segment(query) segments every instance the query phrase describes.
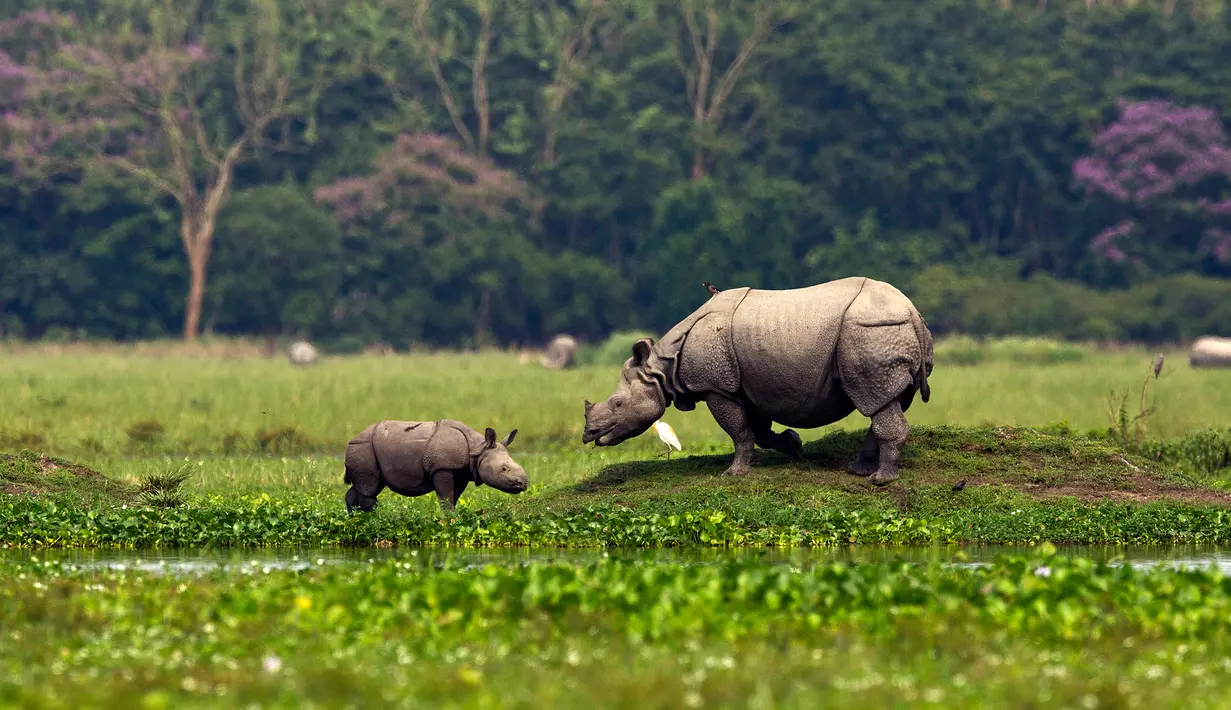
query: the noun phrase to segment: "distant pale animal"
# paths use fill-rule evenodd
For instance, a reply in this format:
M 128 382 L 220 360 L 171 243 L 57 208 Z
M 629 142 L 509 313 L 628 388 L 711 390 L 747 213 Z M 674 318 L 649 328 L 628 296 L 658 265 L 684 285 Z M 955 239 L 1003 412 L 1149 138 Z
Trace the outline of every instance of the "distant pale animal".
M 1231 367 L 1231 338 L 1211 336 L 1203 336 L 1196 339 L 1191 347 L 1189 355 L 1190 365 L 1195 368 L 1210 368 Z
M 548 346 L 545 353 L 541 359 L 541 363 L 544 367 L 554 370 L 565 369 L 573 366 L 579 346 L 578 341 L 570 335 L 562 334 L 554 337 Z
M 300 366 L 310 365 L 317 360 L 318 354 L 316 348 L 306 341 L 299 341 L 292 344 L 288 350 L 288 359 L 293 365 Z
M 682 448 L 678 438 L 670 425 L 660 420 L 652 425 L 659 438 L 667 446 L 666 455 L 669 460 L 672 449 L 679 451 L 683 449 Z

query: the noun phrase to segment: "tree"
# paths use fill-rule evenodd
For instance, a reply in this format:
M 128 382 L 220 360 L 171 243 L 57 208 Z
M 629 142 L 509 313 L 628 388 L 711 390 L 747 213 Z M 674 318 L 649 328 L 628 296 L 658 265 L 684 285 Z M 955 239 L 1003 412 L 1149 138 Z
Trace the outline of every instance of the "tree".
M 600 43 L 601 36 L 609 34 L 614 24 L 601 22 L 612 17 L 612 3 L 608 0 L 590 0 L 582 2 L 575 14 L 561 4 L 554 3 L 546 18 L 554 25 L 556 43 L 553 60 L 555 72 L 553 80 L 544 87 L 544 135 L 541 159 L 544 166 L 550 167 L 556 164 L 556 145 L 566 103 L 578 86 L 593 51 Z
M 683 0 L 680 8 L 687 37 L 681 41 L 678 33 L 672 33 L 678 64 L 685 79 L 686 91 L 696 132 L 691 175 L 694 182 L 704 177 L 708 170 L 707 145 L 720 133 L 727 104 L 742 78 L 754 68 L 762 46 L 786 16 L 786 8 L 777 0 L 759 0 L 752 4 L 750 17 L 740 17 L 733 6 L 720 12 L 716 0 Z M 738 48 L 724 71 L 718 64 L 719 47 L 732 24 L 736 26 Z
M 416 72 L 399 71 L 396 67 L 406 63 L 405 48 L 428 70 L 439 100 L 462 146 L 469 152 L 482 156 L 487 154 L 493 128 L 492 110 L 488 87 L 488 62 L 492 52 L 501 8 L 514 13 L 516 0 L 472 0 L 434 5 L 432 0 L 386 0 L 365 18 L 369 44 L 374 47 L 368 67 L 380 76 L 399 104 L 412 115 L 403 130 L 430 131 L 436 127 L 422 114 L 431 114 L 430 106 L 419 103 L 420 89 Z M 468 84 L 471 98 L 469 111 L 460 96 L 458 83 Z
M 437 134 L 403 134 L 377 161 L 371 174 L 340 179 L 315 190 L 315 200 L 332 211 L 346 234 L 362 242 L 353 256 L 356 261 L 370 260 L 376 270 L 399 272 L 390 289 L 376 294 L 363 278 L 356 278 L 336 317 L 340 320 L 361 318 L 364 311 L 380 311 L 385 319 L 403 322 L 400 329 L 424 335 L 445 334 L 453 338 L 466 337 L 463 325 L 471 325 L 469 336 L 477 343 L 488 338 L 496 311 L 525 311 L 519 306 L 541 276 L 541 254 L 524 236 L 533 229 L 541 203 L 518 176 L 466 151 L 457 140 Z
M 1093 237 L 1089 248 L 1108 262 L 1158 265 L 1178 262 L 1190 267 L 1205 257 L 1224 264 L 1231 261 L 1231 232 L 1227 231 L 1231 210 L 1231 147 L 1216 111 L 1202 107 L 1182 107 L 1160 98 L 1136 102 L 1118 99 L 1119 117 L 1094 137 L 1091 154 L 1076 161 L 1072 169 L 1076 182 L 1087 195 L 1105 198 L 1122 218 Z
M 85 159 L 85 165 L 118 171 L 175 200 L 180 210 L 180 234 L 190 273 L 183 327 L 185 340 L 197 338 L 217 217 L 231 190 L 237 165 L 256 157 L 275 121 L 306 114 L 320 89 L 321 75 L 297 82 L 304 38 L 285 22 L 277 0 L 257 0 L 244 14 L 213 18 L 202 27 L 195 24 L 199 12 L 211 13 L 198 2 L 166 2 L 127 16 L 148 18 L 148 27 L 76 28 L 80 41 L 60 42 L 26 70 L 32 75 L 21 113 L 9 122 L 9 128 L 22 135 L 18 155 L 51 175 L 66 166 L 52 161 L 58 144 L 70 144 L 66 154 Z M 229 72 L 231 80 L 220 87 L 219 78 Z
M 218 221 L 216 254 L 211 263 L 211 318 L 228 331 L 264 333 L 269 344 L 278 335 L 294 332 L 303 335 L 327 322 L 328 309 L 334 303 L 342 275 L 337 263 L 342 256 L 340 230 L 332 215 L 317 205 L 298 186 L 290 185 L 265 185 L 237 191 L 221 213 Z

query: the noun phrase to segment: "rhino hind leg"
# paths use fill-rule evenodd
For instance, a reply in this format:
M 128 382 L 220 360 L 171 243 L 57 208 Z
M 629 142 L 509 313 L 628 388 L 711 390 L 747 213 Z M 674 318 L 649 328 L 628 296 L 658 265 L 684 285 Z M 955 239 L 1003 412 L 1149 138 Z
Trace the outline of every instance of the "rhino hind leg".
M 880 446 L 874 426 L 869 426 L 866 436 L 857 458 L 850 468 L 852 474 L 863 477 L 869 476 L 877 471 L 880 466 Z M 912 385 L 897 400 L 903 413 L 908 410 L 913 402 L 915 394 L 915 389 Z
M 868 480 L 874 485 L 881 486 L 886 485 L 899 478 L 899 474 L 901 455 L 909 433 L 909 426 L 899 402 L 895 400 L 874 415 L 872 419 L 871 431 L 877 443 L 877 467 Z
M 798 463 L 803 461 L 802 440 L 797 432 L 789 428 L 777 433 L 772 431 L 772 421 L 764 417 L 749 415 L 749 425 L 753 431 L 755 444 L 757 447 L 779 451 Z
M 345 500 L 348 513 L 357 508 L 364 512 L 370 512 L 375 508 L 377 495 L 384 489 L 384 483 L 374 451 L 370 442 L 348 443 L 345 459 L 345 472 L 343 482 L 352 484 L 346 493 Z
M 898 479 L 901 455 L 909 430 L 904 413 L 912 404 L 916 391 L 916 374 L 922 365 L 924 350 L 911 323 L 866 325 L 848 322 L 843 327 L 838 347 L 838 366 L 843 388 L 858 411 L 872 420 L 867 436 L 852 470 L 856 475 L 867 476 L 874 485 L 885 485 Z
M 879 468 L 879 443 L 873 427 L 870 426 L 856 460 L 850 470 L 852 474 L 863 477 L 869 476 Z

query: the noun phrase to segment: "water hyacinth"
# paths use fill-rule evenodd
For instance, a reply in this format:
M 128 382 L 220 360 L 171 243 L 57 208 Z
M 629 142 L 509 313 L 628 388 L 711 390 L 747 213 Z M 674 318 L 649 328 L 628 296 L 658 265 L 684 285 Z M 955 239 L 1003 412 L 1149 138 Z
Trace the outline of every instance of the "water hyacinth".
M 983 568 L 890 563 L 793 565 L 734 560 L 709 564 L 627 562 L 600 558 L 578 563 L 423 565 L 404 559 L 236 575 L 223 569 L 192 576 L 71 565 L 34 558 L 0 560 L 0 664 L 10 671 L 0 682 L 0 695 L 31 707 L 52 704 L 180 706 L 204 702 L 285 707 L 352 702 L 437 704 L 446 698 L 459 707 L 567 707 L 581 699 L 601 707 L 634 707 L 647 693 L 658 699 L 653 707 L 714 707 L 737 701 L 741 706 L 812 707 L 823 701 L 910 702 L 912 707 L 973 707 L 1057 704 L 1065 706 L 1212 707 L 1224 699 L 1231 663 L 1224 662 L 1231 628 L 1231 581 L 1214 570 L 1142 570 L 1061 557 L 1045 545 L 1036 554 L 1005 557 Z

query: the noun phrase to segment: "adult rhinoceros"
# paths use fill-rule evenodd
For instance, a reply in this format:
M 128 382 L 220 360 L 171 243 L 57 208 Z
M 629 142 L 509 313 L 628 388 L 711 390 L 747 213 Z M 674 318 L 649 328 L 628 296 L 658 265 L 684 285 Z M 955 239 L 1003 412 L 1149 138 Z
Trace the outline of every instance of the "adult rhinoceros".
M 790 428 L 774 434 L 771 424 L 812 429 L 838 421 L 856 410 L 872 420 L 868 435 L 851 472 L 881 486 L 898 479 L 901 453 L 910 429 L 904 415 L 917 391 L 925 403 L 930 397 L 928 378 L 933 368 L 932 335 L 912 302 L 893 285 L 868 278 L 850 277 L 799 289 L 771 290 L 744 288 L 711 291 L 712 297 L 655 343 L 650 337 L 635 341 L 614 394 L 598 405 L 586 401 L 583 442 L 612 447 L 645 431 L 673 404 L 678 409 L 691 412 L 701 400 L 734 443 L 734 459 L 726 474 L 745 474 L 755 446 L 778 450 L 798 460 L 803 457 L 800 436 Z

